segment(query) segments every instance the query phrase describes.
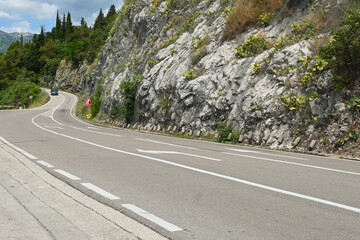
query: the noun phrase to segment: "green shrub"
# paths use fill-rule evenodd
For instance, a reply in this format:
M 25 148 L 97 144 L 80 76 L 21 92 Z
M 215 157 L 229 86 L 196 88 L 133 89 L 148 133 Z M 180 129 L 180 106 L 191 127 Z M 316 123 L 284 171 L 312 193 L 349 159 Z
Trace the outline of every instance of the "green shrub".
M 196 78 L 197 76 L 196 71 L 194 69 L 190 69 L 183 74 L 183 75 L 187 80 L 191 80 Z
M 219 135 L 218 134 L 217 142 L 226 142 L 228 140 L 228 136 L 232 133 L 232 122 L 229 123 L 225 122 L 217 122 L 217 131 Z
M 264 13 L 266 14 L 261 14 L 259 18 L 260 22 L 260 25 L 264 26 L 268 26 L 273 17 L 274 17 L 275 13 Z
M 119 90 L 123 98 L 123 104 L 120 108 L 121 116 L 125 119 L 126 123 L 131 123 L 133 117 L 135 104 L 135 100 L 137 88 L 137 83 L 128 79 L 127 79 L 123 81 L 122 81 L 120 85 Z
M 330 39 L 329 43 L 325 46 L 320 48 L 319 53 L 320 57 L 324 59 L 328 62 L 333 74 L 332 82 L 337 89 L 340 90 L 349 84 L 354 80 L 359 78 L 360 74 L 359 70 L 360 62 L 360 10 L 356 9 L 352 9 L 347 12 L 347 16 L 340 22 L 338 29 L 332 30 L 333 39 Z
M 103 89 L 101 85 L 99 84 L 97 87 L 97 89 L 94 96 L 91 97 L 91 100 L 93 104 L 91 107 L 91 111 L 92 117 L 96 117 L 100 110 L 101 102 L 101 93 Z
M 259 62 L 255 62 L 253 66 L 249 67 L 256 73 L 254 74 L 259 74 L 260 73 L 262 68 Z
M 255 56 L 261 53 L 265 50 L 269 48 L 269 45 L 263 37 L 261 36 L 254 35 L 249 37 L 246 42 L 245 42 L 235 50 L 235 56 L 242 58 L 246 57 Z
M 354 130 L 350 132 L 349 135 L 350 140 L 354 141 L 355 143 L 359 138 L 359 133 L 356 131 Z
M 347 106 L 349 109 L 354 108 L 360 108 L 360 98 L 356 96 L 353 96 L 350 101 L 350 102 Z

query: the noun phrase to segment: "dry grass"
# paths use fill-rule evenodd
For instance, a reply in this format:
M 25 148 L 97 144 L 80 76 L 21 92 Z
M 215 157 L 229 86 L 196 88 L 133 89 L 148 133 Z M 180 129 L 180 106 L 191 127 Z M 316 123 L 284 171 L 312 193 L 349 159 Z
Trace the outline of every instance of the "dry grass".
M 242 32 L 245 28 L 254 24 L 258 21 L 261 14 L 275 12 L 279 10 L 284 4 L 283 0 L 237 0 L 232 11 L 228 14 L 227 19 L 225 30 L 223 36 L 224 39 L 229 39 L 239 32 Z
M 324 46 L 328 44 L 330 38 L 330 34 L 324 34 L 324 35 L 316 37 L 313 39 L 313 43 L 311 45 L 310 49 L 315 55 L 318 54 L 319 49 Z
M 340 20 L 344 17 L 344 11 L 339 8 L 331 8 L 326 14 L 324 10 L 325 9 L 319 9 L 312 11 L 305 17 L 309 22 L 313 22 L 318 33 L 325 33 L 330 31 L 330 30 L 338 25 Z

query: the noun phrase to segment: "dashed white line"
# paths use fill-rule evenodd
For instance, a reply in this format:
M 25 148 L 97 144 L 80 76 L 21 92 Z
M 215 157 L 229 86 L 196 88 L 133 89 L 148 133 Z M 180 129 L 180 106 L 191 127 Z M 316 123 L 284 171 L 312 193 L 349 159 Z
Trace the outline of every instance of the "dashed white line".
M 10 147 L 27 157 L 33 160 L 37 160 L 38 158 L 34 156 L 22 149 L 16 146 L 9 142 L 5 139 L 2 137 L 0 137 L 0 140 Z
M 53 168 L 54 166 L 44 161 L 40 160 L 36 162 L 38 162 L 38 163 L 48 168 Z
M 128 209 L 146 219 L 154 223 L 171 232 L 180 231 L 184 230 L 180 228 L 158 217 L 152 214 L 151 214 L 144 210 L 134 205 L 130 204 L 122 204 L 122 206 Z
M 360 173 L 347 171 L 335 169 L 328 168 L 316 166 L 304 164 L 292 162 L 278 160 L 265 158 L 252 156 L 248 155 L 238 154 L 233 153 L 223 152 L 225 154 L 230 155 L 243 157 L 256 159 L 264 161 L 268 161 L 280 163 L 294 165 L 298 166 L 311 168 L 323 170 L 337 172 L 349 174 L 356 175 L 360 176 Z
M 80 178 L 69 173 L 65 171 L 60 169 L 58 169 L 54 170 L 54 171 L 59 173 L 68 178 L 72 180 L 81 180 Z
M 111 200 L 116 200 L 120 199 L 120 198 L 100 188 L 90 183 L 81 183 L 83 186 L 103 196 Z

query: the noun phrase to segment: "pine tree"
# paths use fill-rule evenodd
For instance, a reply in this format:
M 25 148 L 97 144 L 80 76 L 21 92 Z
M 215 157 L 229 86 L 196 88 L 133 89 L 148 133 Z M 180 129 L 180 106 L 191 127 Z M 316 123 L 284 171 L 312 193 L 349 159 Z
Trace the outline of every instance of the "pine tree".
M 66 22 L 66 30 L 65 28 L 66 36 L 65 35 L 66 39 L 72 32 L 72 25 L 70 12 L 68 12 Z
M 111 5 L 107 14 L 106 19 L 107 20 L 109 20 L 112 16 L 116 15 L 116 10 L 115 5 Z
M 104 27 L 105 23 L 104 15 L 102 11 L 102 9 L 100 9 L 99 15 L 97 17 L 94 24 L 94 29 L 102 29 Z
M 83 17 L 81 19 L 81 26 L 82 28 L 86 28 L 87 27 L 87 23 L 85 21 Z
M 61 20 L 59 16 L 59 10 L 57 10 L 56 24 L 55 31 L 55 38 L 56 40 L 60 40 L 61 38 Z
M 61 27 L 61 40 L 65 40 L 66 32 L 66 22 L 65 13 L 63 16 Z

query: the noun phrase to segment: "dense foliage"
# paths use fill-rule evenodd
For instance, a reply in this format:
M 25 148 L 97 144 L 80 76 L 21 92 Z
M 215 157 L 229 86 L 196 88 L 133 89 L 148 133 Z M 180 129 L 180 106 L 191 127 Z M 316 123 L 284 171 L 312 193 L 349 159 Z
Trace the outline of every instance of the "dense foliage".
M 42 26 L 40 34 L 35 34 L 31 42 L 27 42 L 17 41 L 11 44 L 6 53 L 7 54 L 0 53 L 0 104 L 12 104 L 17 105 L 18 102 L 23 100 L 18 95 L 12 93 L 20 91 L 24 96 L 29 91 L 33 91 L 39 83 L 39 78 L 44 75 L 53 78 L 55 74 L 61 59 L 65 59 L 71 62 L 73 67 L 76 67 L 83 62 L 92 63 L 96 58 L 106 40 L 116 16 L 116 10 L 113 4 L 105 17 L 101 9 L 93 27 L 88 27 L 84 19 L 82 17 L 80 26 L 73 26 L 71 18 L 71 14 L 63 15 L 62 20 L 59 16 L 59 12 L 57 12 L 56 21 L 56 25 L 51 32 L 46 32 Z
M 328 62 L 333 72 L 333 82 L 335 87 L 340 90 L 348 84 L 351 84 L 350 79 L 358 79 L 360 76 L 359 68 L 360 64 L 360 10 L 356 9 L 349 10 L 347 15 L 340 23 L 339 28 L 332 31 L 333 39 L 330 40 L 329 44 L 321 48 L 320 49 L 320 56 Z

